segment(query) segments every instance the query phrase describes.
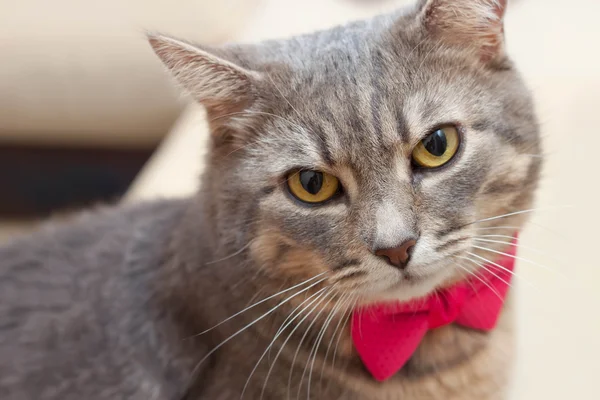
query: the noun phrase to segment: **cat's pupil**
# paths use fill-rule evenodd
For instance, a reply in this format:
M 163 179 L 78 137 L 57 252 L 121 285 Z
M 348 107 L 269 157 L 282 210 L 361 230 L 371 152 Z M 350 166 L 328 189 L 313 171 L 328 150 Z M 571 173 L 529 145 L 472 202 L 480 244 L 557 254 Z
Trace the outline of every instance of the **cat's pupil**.
M 307 192 L 313 195 L 317 194 L 321 191 L 323 184 L 323 175 L 321 172 L 313 171 L 301 171 L 300 174 L 300 180 L 303 187 Z
M 447 139 L 445 134 L 443 130 L 439 129 L 433 133 L 423 140 L 423 144 L 427 151 L 433 155 L 437 157 L 441 156 L 446 152 L 447 146 Z

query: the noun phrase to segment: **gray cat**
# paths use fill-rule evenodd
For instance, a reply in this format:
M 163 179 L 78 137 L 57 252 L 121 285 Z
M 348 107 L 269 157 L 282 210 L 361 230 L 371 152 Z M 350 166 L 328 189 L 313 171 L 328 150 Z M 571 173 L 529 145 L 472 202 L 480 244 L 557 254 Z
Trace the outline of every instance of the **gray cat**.
M 0 246 L 0 398 L 4 400 L 137 399 L 370 399 L 504 399 L 512 358 L 511 303 L 508 299 L 496 328 L 487 334 L 452 324 L 429 332 L 407 364 L 386 382 L 377 382 L 364 367 L 353 346 L 348 323 L 352 310 L 367 303 L 419 299 L 494 262 L 525 222 L 534 197 L 540 169 L 540 138 L 530 96 L 504 49 L 503 22 L 506 0 L 428 0 L 401 12 L 285 40 L 209 49 L 151 33 L 150 44 L 183 88 L 208 109 L 212 143 L 198 194 L 190 199 L 92 211 L 69 223 L 49 223 L 37 233 Z

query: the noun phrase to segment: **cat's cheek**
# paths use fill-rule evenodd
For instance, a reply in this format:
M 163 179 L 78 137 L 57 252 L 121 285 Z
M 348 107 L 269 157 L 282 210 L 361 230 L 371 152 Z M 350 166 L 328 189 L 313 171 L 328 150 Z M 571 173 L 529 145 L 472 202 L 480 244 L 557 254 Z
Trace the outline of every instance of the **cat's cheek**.
M 280 233 L 268 228 L 260 228 L 257 235 L 252 241 L 250 248 L 250 254 L 255 264 L 261 268 L 261 272 L 265 273 L 278 280 L 285 280 L 290 279 L 296 281 L 308 279 L 329 270 L 323 259 L 314 252 L 300 246 Z

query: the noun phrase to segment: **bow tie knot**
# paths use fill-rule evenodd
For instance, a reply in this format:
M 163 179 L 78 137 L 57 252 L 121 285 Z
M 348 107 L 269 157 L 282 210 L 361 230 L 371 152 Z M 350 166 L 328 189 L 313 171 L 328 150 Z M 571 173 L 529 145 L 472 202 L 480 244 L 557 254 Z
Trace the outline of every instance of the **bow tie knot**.
M 437 295 L 432 296 L 429 305 L 429 329 L 433 329 L 447 325 L 455 321 L 460 313 L 466 297 L 466 290 L 461 286 L 457 286 L 451 290 L 442 292 Z

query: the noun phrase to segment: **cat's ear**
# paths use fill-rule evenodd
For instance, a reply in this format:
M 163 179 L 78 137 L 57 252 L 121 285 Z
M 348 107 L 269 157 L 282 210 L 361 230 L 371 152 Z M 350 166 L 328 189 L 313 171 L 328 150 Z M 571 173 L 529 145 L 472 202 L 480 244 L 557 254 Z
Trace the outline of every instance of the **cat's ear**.
M 488 61 L 504 56 L 504 17 L 508 0 L 421 0 L 418 19 L 430 35 L 434 35 L 438 39 L 453 44 L 473 48 L 478 51 L 482 60 Z
M 260 77 L 258 73 L 246 69 L 198 47 L 176 39 L 162 35 L 151 33 L 147 33 L 148 39 L 151 46 L 155 52 L 180 85 L 196 100 L 206 108 L 210 120 L 224 123 L 229 115 L 235 115 L 251 107 L 255 99 L 255 83 Z

